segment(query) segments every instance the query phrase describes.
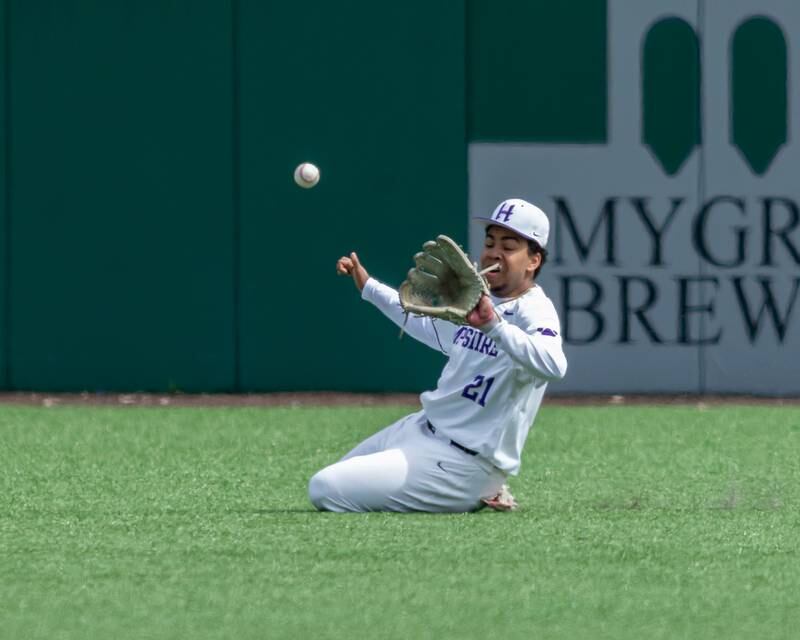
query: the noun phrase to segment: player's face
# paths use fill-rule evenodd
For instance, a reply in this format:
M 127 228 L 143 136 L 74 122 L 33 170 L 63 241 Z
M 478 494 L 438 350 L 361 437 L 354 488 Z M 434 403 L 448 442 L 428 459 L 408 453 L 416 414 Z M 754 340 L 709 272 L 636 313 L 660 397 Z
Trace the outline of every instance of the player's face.
M 486 274 L 490 290 L 496 296 L 506 298 L 520 295 L 529 289 L 533 283 L 533 275 L 541 260 L 539 253 L 533 255 L 529 253 L 527 240 L 518 234 L 503 227 L 492 225 L 487 228 L 481 259 L 481 268 L 485 268 L 494 264 L 499 264 L 500 269 Z

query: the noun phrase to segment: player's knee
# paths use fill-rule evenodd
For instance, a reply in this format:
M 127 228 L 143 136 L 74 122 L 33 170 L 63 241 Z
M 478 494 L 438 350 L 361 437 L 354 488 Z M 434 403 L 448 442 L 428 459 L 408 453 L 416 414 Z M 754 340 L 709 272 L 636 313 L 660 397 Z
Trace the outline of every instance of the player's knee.
M 308 487 L 308 493 L 311 503 L 319 510 L 329 510 L 330 506 L 330 501 L 333 491 L 333 487 L 326 469 L 323 469 L 317 473 L 310 479 Z

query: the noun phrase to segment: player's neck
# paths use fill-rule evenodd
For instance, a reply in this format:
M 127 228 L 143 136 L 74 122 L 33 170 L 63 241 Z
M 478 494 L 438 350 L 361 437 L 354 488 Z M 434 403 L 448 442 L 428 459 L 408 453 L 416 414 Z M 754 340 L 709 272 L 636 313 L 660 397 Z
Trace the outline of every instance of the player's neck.
M 500 293 L 492 292 L 491 293 L 494 298 L 502 302 L 507 302 L 521 297 L 525 295 L 530 291 L 537 286 L 535 281 L 531 281 L 528 286 L 521 290 L 519 290 L 508 295 L 501 295 Z

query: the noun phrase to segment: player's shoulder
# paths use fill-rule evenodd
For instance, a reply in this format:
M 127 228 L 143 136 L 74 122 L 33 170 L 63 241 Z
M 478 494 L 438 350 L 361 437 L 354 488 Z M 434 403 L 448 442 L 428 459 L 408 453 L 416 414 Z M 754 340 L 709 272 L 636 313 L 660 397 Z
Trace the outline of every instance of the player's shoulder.
M 519 305 L 520 311 L 527 311 L 540 314 L 544 312 L 556 314 L 555 306 L 544 290 L 540 285 L 535 285 L 528 290 L 524 295 L 519 298 Z
M 518 299 L 518 303 L 516 311 L 520 325 L 530 330 L 537 330 L 543 326 L 551 328 L 556 332 L 560 332 L 560 324 L 555 306 L 541 286 L 536 285 Z

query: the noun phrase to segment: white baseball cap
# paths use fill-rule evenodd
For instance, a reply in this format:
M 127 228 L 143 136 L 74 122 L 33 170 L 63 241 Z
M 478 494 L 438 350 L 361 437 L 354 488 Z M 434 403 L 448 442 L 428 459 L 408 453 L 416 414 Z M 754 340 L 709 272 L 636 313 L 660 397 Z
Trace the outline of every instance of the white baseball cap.
M 474 220 L 479 220 L 487 226 L 496 225 L 509 229 L 530 240 L 536 241 L 543 249 L 546 245 L 548 240 L 550 224 L 546 214 L 538 207 L 524 200 L 512 198 L 503 201 L 496 207 L 490 217 L 476 216 Z

